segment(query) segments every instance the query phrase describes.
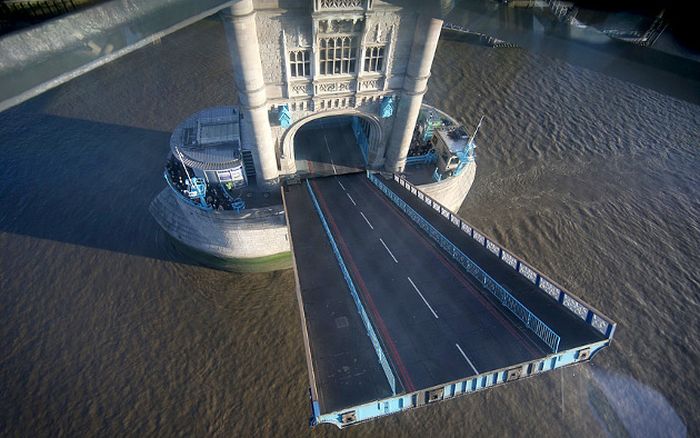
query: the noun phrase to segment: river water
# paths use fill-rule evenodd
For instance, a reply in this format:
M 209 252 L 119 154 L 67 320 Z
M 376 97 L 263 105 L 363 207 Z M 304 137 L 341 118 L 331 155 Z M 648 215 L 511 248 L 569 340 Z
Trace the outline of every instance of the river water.
M 0 435 L 29 436 L 139 435 L 308 436 L 308 383 L 292 271 L 240 275 L 201 267 L 172 245 L 146 210 L 152 198 L 165 186 L 161 174 L 170 132 L 183 118 L 205 106 L 235 103 L 236 97 L 222 27 L 209 18 L 0 115 L 0 203 Z M 699 227 L 700 107 L 591 71 L 518 49 L 494 49 L 444 40 L 438 50 L 426 100 L 473 126 L 483 114 L 487 116 L 478 139 L 478 175 L 460 215 L 620 323 L 614 342 L 588 365 L 557 371 L 463 398 L 351 428 L 344 436 L 473 435 L 520 436 L 679 436 L 699 434 L 700 330 Z M 319 436 L 339 434 L 334 427 L 324 426 L 313 432 Z

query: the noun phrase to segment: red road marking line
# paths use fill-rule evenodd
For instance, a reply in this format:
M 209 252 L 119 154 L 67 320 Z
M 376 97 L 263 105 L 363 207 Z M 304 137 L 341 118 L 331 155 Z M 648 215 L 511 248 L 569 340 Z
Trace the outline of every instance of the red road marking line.
M 416 391 L 410 375 L 403 362 L 384 322 L 377 309 L 362 277 L 333 218 L 322 194 L 318 188 L 314 180 L 310 182 L 314 187 L 319 203 L 322 207 L 330 225 L 335 233 L 335 237 L 339 245 L 349 267 L 358 284 L 366 303 L 370 310 L 381 334 L 390 349 L 390 353 L 396 365 L 408 392 Z
M 507 330 L 513 335 L 523 341 L 523 345 L 528 351 L 534 355 L 538 355 L 543 352 L 540 347 L 535 344 L 535 346 L 541 353 L 537 353 L 531 346 L 532 340 L 523 336 L 520 332 L 514 330 L 513 324 L 506 320 L 501 313 L 494 309 L 492 304 L 485 299 L 477 289 L 476 291 L 473 284 L 464 278 L 463 274 L 454 267 L 441 252 L 437 251 L 432 242 L 427 240 L 427 237 L 416 229 L 412 222 L 408 222 L 403 213 L 397 212 L 398 207 L 394 204 L 389 202 L 385 195 L 378 193 L 378 189 L 366 179 L 363 180 L 371 189 L 370 191 L 384 202 L 394 208 L 390 208 L 413 233 L 420 237 L 420 241 L 436 255 L 437 257 L 460 282 L 468 290 L 481 302 L 484 306 L 502 325 Z

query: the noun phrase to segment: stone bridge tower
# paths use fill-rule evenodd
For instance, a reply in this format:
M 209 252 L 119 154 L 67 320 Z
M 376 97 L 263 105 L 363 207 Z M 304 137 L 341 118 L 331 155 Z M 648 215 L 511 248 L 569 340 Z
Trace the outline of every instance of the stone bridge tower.
M 242 113 L 241 127 L 243 148 L 251 150 L 259 183 L 276 184 L 280 175 L 296 173 L 294 135 L 301 126 L 312 120 L 327 116 L 350 115 L 359 117 L 369 133 L 366 155 L 368 168 L 402 171 L 429 76 L 443 21 L 378 0 L 241 0 L 222 13 L 227 34 Z

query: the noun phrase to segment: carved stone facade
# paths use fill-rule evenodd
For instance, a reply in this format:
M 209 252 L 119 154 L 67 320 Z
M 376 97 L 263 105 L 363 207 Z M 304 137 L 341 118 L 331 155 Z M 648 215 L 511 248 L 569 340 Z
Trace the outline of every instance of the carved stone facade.
M 385 120 L 378 116 L 378 108 L 382 99 L 392 97 L 396 105 L 400 103 L 416 34 L 421 34 L 416 12 L 377 0 L 252 0 L 253 5 L 262 73 L 278 170 L 280 174 L 294 173 L 293 136 L 300 122 L 326 115 L 357 115 L 372 121 L 374 127 L 383 131 L 374 136 L 368 166 L 378 168 L 384 165 L 387 144 L 397 116 L 406 112 L 395 112 Z M 288 107 L 293 123 L 286 129 L 275 123 L 275 115 L 283 104 Z M 242 126 L 243 146 L 257 147 L 245 136 L 249 130 Z M 400 123 L 404 130 L 406 123 Z M 239 45 L 238 50 L 246 50 Z

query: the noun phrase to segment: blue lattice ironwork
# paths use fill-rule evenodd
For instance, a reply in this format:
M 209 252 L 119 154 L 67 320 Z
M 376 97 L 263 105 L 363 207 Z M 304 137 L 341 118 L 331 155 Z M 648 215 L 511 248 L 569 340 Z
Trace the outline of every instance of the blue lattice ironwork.
M 522 321 L 525 325 L 529 329 L 551 348 L 554 353 L 558 352 L 560 338 L 558 334 L 536 316 L 509 292 L 488 274 L 431 224 L 384 184 L 373 174 L 368 171 L 368 178 L 411 219 L 433 239 L 444 250 L 471 275 L 476 279 L 507 309 L 516 317 Z
M 244 200 L 239 197 L 234 199 L 231 203 L 232 208 L 237 212 L 235 213 L 239 213 L 244 210 L 246 206 Z
M 488 249 L 497 256 L 500 256 L 501 261 L 510 267 L 544 291 L 558 304 L 562 305 L 582 319 L 608 338 L 612 338 L 616 327 L 614 322 L 570 292 L 565 290 L 543 274 L 530 267 L 522 260 L 512 255 L 509 251 L 490 239 L 459 217 L 449 211 L 449 219 L 453 225 Z M 447 209 L 423 193 L 404 178 L 394 175 L 394 179 L 409 192 L 430 206 L 440 210 L 442 214 L 446 214 Z
M 386 96 L 381 100 L 379 115 L 383 118 L 388 118 L 392 116 L 394 111 L 394 100 L 393 96 Z
M 357 142 L 364 158 L 366 164 L 368 160 L 368 154 L 369 144 L 367 136 L 362 126 L 362 123 L 360 117 L 354 116 L 352 119 L 352 128 Z
M 430 164 L 436 163 L 437 159 L 437 155 L 434 149 L 432 149 L 427 153 L 422 155 L 412 156 L 407 157 L 406 161 L 406 165 Z
M 278 108 L 278 119 L 280 124 L 283 128 L 287 128 L 291 125 L 292 119 L 291 114 L 287 105 L 286 104 L 279 107 Z
M 420 138 L 423 143 L 427 143 L 429 141 L 433 138 L 435 129 L 436 129 L 443 125 L 442 119 L 434 114 L 433 110 L 428 111 L 422 111 L 420 115 L 419 121 L 420 131 L 421 135 Z

